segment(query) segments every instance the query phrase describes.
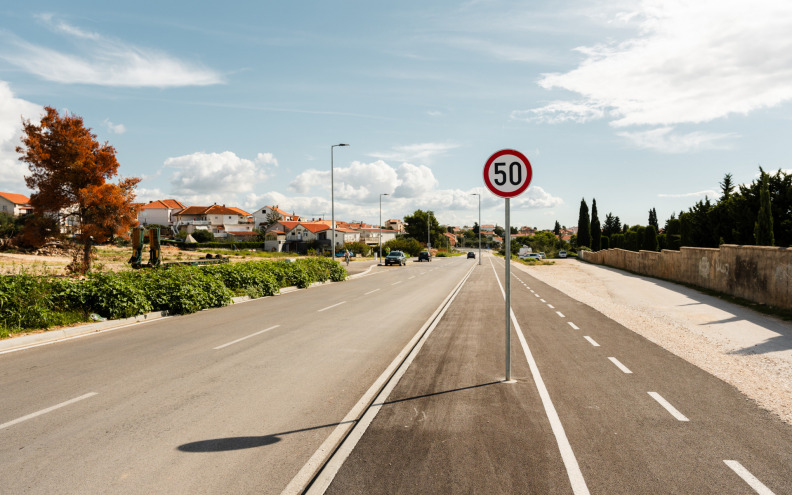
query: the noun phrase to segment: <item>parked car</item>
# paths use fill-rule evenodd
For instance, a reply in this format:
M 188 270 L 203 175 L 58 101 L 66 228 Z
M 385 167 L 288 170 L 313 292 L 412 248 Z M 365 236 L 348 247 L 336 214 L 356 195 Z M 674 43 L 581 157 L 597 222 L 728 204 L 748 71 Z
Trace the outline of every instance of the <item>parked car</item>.
M 538 253 L 528 253 L 518 257 L 521 259 L 527 259 L 542 260 L 542 256 Z
M 470 259 L 475 259 L 475 253 L 471 251 L 467 253 L 467 258 Z
M 543 252 L 539 252 L 538 254 L 540 255 L 541 259 L 545 259 L 546 258 L 546 254 Z
M 431 262 L 431 255 L 429 251 L 423 251 L 419 253 L 418 260 L 419 262 L 426 261 Z
M 405 254 L 401 251 L 391 251 L 384 259 L 385 266 L 393 264 L 406 266 L 406 258 Z
M 567 256 L 567 252 L 565 250 L 561 250 L 560 252 L 559 250 L 559 258 L 566 258 Z

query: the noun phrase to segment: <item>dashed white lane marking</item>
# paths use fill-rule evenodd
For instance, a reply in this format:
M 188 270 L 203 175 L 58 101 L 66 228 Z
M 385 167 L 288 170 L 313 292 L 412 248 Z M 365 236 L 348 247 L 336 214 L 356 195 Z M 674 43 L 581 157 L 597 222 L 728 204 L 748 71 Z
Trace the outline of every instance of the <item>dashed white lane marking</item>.
M 91 392 L 70 400 L 63 402 L 51 407 L 38 411 L 5 423 L 0 424 L 0 430 L 34 418 L 80 401 L 97 395 L 97 392 Z
M 392 284 L 390 285 L 396 285 L 402 282 L 403 281 L 398 281 Z
M 748 484 L 752 488 L 760 495 L 775 495 L 772 491 L 754 476 L 736 460 L 724 460 L 724 463 L 730 468 Z
M 584 337 L 592 346 L 599 347 L 600 345 L 590 337 L 588 336 L 584 336 Z
M 555 309 L 553 305 L 551 304 L 547 304 L 547 306 L 551 309 Z
M 543 303 L 546 303 L 546 300 L 542 299 L 539 300 Z
M 214 348 L 214 350 L 218 350 L 232 345 L 253 337 L 264 333 L 276 328 L 281 325 L 275 325 L 270 327 L 233 341 L 219 346 Z
M 375 289 L 364 294 L 364 295 L 368 295 L 380 290 L 378 287 L 377 289 Z
M 541 296 L 539 294 L 535 294 L 535 297 L 539 298 Z
M 564 318 L 565 318 L 565 315 L 560 312 L 561 311 L 556 311 L 556 313 L 559 317 Z
M 648 392 L 648 394 L 658 402 L 662 406 L 673 416 L 680 421 L 689 421 L 689 419 L 682 414 L 667 401 L 661 396 L 655 392 Z
M 409 279 L 408 280 L 415 278 L 415 276 L 411 276 L 407 278 Z
M 574 495 L 589 495 L 590 493 L 575 455 L 564 429 L 559 416 L 553 404 L 548 390 L 542 378 L 537 364 L 528 346 L 527 342 L 512 308 L 510 312 L 511 321 L 527 360 L 533 380 L 539 394 L 558 446 Z M 495 276 L 503 296 L 505 299 L 505 291 L 496 271 Z M 494 264 L 490 264 L 495 272 Z
M 531 293 L 535 293 L 535 291 L 531 289 L 530 291 Z
M 580 330 L 580 328 L 576 326 L 573 322 L 568 322 L 569 325 L 575 330 Z
M 608 357 L 609 360 L 615 365 L 623 372 L 627 374 L 632 374 L 632 371 L 630 370 L 620 362 L 614 357 Z
M 342 302 L 326 307 L 317 311 L 318 312 L 322 312 L 329 309 L 336 307 L 345 303 L 347 301 L 342 301 Z

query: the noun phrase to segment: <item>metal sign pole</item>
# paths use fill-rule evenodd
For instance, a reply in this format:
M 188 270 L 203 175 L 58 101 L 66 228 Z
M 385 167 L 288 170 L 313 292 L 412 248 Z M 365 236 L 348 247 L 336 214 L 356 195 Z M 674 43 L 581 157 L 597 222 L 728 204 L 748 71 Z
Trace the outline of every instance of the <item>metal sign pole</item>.
M 511 242 L 510 229 L 510 197 L 505 198 L 505 266 L 505 355 L 505 381 L 511 381 L 510 367 L 511 363 L 510 340 L 511 335 L 510 302 L 510 266 L 511 250 L 510 246 Z

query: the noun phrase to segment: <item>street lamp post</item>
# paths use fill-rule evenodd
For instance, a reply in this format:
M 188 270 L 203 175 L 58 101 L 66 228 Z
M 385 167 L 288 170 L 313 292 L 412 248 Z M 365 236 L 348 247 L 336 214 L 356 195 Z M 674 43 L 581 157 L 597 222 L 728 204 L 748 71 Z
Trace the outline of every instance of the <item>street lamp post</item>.
M 345 146 L 351 146 L 348 144 L 341 143 L 336 145 L 331 145 L 331 221 L 332 237 L 331 244 L 332 254 L 332 258 L 335 262 L 336 256 L 335 240 L 336 236 L 335 231 L 334 208 L 334 180 L 333 178 L 334 174 L 333 157 L 334 147 Z
M 474 195 L 478 196 L 478 207 L 479 219 L 478 223 L 479 229 L 478 235 L 479 239 L 479 257 L 478 264 L 480 265 L 482 264 L 481 257 L 481 197 L 480 193 L 473 193 L 470 195 Z
M 382 232 L 382 196 L 390 194 L 387 193 L 380 193 L 379 200 L 379 254 L 380 264 L 382 257 L 382 236 L 381 238 Z
M 427 251 L 431 252 L 430 251 L 431 246 L 430 229 L 430 221 L 431 211 L 427 211 Z

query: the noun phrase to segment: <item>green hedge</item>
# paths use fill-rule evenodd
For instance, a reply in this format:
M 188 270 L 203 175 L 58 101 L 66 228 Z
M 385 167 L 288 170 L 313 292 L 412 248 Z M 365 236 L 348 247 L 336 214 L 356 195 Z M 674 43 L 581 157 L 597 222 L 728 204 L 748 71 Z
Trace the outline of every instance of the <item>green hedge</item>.
M 277 294 L 282 287 L 293 286 L 304 288 L 315 282 L 342 281 L 347 277 L 347 271 L 339 263 L 327 258 L 305 258 L 293 262 L 281 261 L 252 261 L 230 264 L 199 266 L 180 265 L 159 269 L 92 274 L 84 279 L 33 276 L 24 274 L 0 276 L 0 337 L 30 329 L 44 329 L 54 326 L 89 321 L 92 312 L 110 319 L 124 318 L 154 311 L 167 311 L 173 314 L 186 314 L 229 304 L 233 295 L 247 295 L 255 298 Z

